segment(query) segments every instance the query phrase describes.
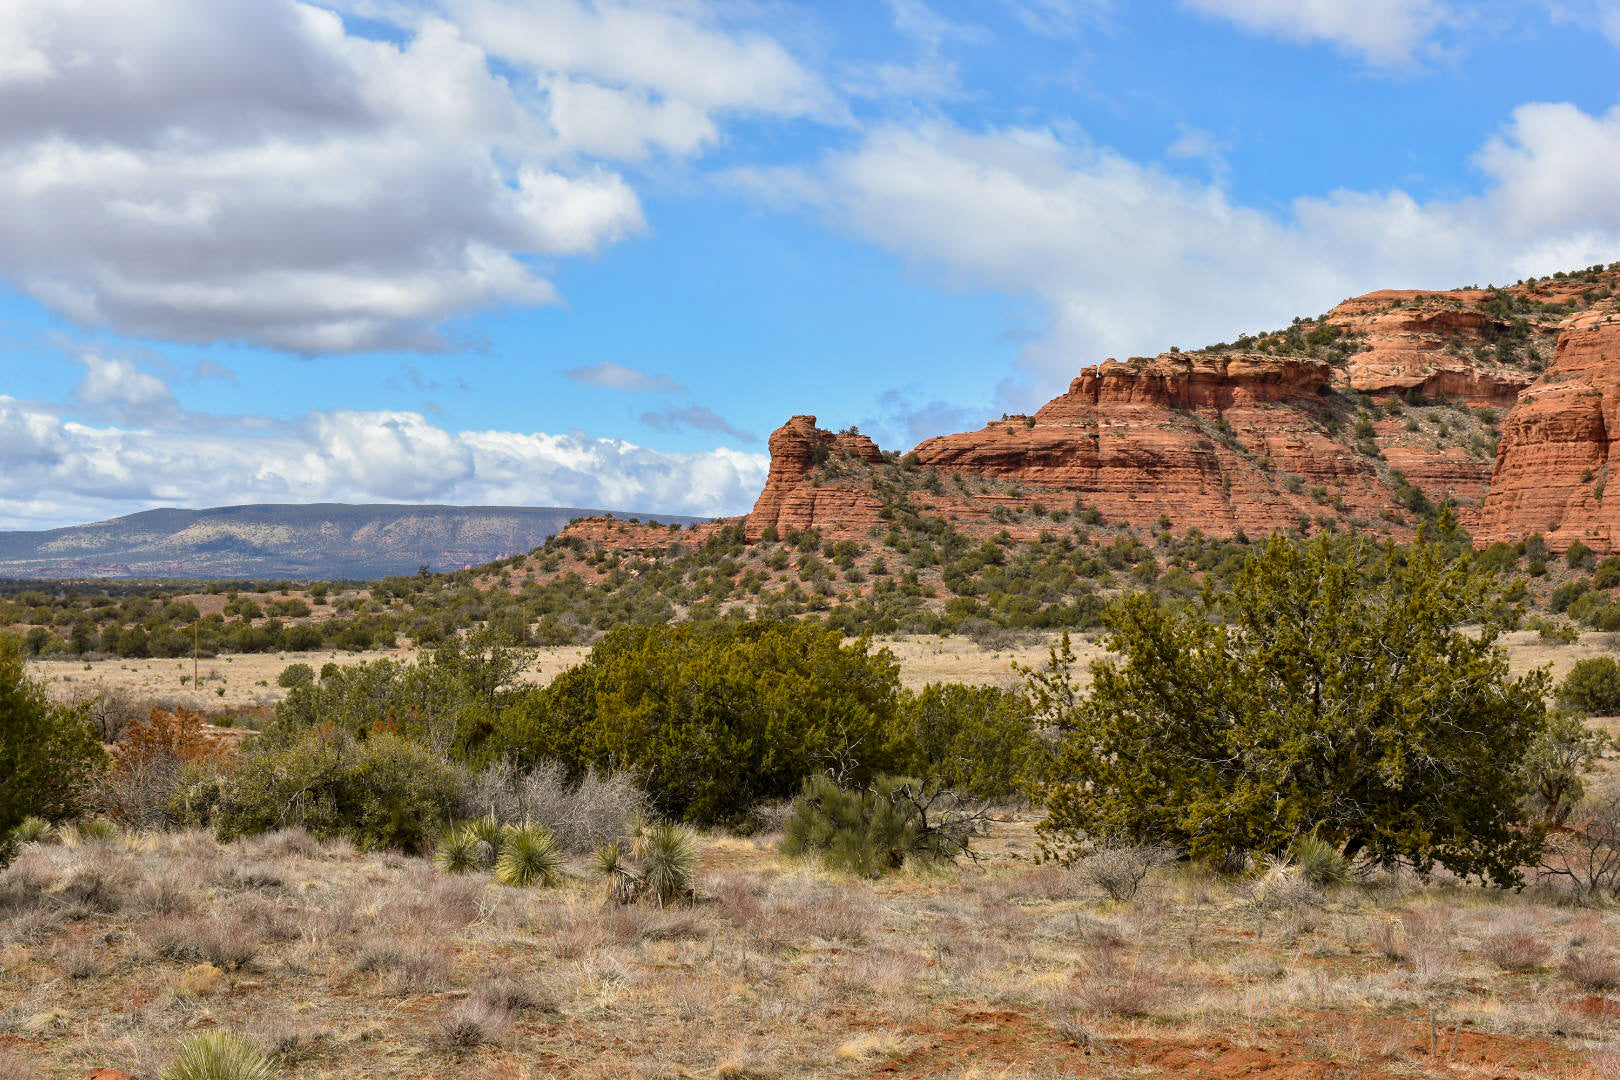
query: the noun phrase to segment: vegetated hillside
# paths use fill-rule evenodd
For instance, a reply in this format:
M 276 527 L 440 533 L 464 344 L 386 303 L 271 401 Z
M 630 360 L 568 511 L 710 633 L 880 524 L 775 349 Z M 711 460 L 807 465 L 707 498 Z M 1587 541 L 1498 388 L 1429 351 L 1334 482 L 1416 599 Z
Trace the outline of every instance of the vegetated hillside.
M 92 577 L 141 578 L 375 578 L 415 572 L 424 563 L 437 570 L 475 566 L 535 548 L 575 518 L 603 513 L 599 509 L 328 504 L 245 505 L 201 510 L 157 509 L 93 524 L 42 531 L 0 532 L 0 577 L 39 578 Z M 698 519 L 672 518 L 684 523 Z

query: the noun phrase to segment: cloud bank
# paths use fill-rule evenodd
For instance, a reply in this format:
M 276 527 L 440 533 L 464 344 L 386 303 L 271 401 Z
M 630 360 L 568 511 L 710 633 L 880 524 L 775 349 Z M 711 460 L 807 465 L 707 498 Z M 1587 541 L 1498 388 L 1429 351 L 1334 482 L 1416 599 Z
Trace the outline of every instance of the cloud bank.
M 585 507 L 714 516 L 746 512 L 764 481 L 769 458 L 724 448 L 690 453 L 659 452 L 617 439 L 593 438 L 581 432 L 559 434 L 494 431 L 447 432 L 416 412 L 343 410 L 315 413 L 269 433 L 192 432 L 78 424 L 8 396 L 0 395 L 0 528 L 47 528 L 163 506 L 201 507 L 260 502 L 404 502 Z

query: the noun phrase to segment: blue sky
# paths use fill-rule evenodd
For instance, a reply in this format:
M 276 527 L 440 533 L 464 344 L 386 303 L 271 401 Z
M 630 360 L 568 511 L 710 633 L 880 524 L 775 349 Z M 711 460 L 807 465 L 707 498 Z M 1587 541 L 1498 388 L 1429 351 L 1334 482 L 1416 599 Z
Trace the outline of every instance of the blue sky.
M 745 512 L 763 480 L 768 432 L 797 411 L 860 427 L 895 449 L 1046 400 L 1089 363 L 1273 327 L 1373 288 L 1487 283 L 1620 258 L 1620 0 L 1461 3 L 1454 0 L 878 0 L 796 3 L 785 0 L 78 0 L 11 0 L 0 12 L 0 528 L 47 528 L 159 506 L 332 500 L 577 505 L 696 515 Z

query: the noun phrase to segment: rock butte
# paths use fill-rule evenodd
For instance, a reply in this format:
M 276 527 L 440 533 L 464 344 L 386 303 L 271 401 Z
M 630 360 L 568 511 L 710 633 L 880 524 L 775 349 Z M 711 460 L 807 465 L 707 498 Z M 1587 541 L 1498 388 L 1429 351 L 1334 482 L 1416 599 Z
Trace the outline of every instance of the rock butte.
M 1557 552 L 1578 538 L 1602 554 L 1620 550 L 1620 504 L 1608 510 L 1603 498 L 1611 436 L 1620 435 L 1620 305 L 1606 297 L 1620 282 L 1620 267 L 1594 276 L 1543 281 L 1501 290 L 1381 291 L 1348 300 L 1302 327 L 1354 345 L 1322 361 L 1278 345 L 1279 334 L 1194 353 L 1175 352 L 1084 368 L 1070 386 L 1031 416 L 1008 416 L 979 430 L 926 439 L 900 465 L 926 479 L 907 493 L 916 510 L 945 517 L 966 533 L 1032 539 L 1052 527 L 1040 511 L 1093 508 L 1107 521 L 1146 528 L 1167 517 L 1176 533 L 1195 528 L 1213 536 L 1259 535 L 1333 517 L 1363 531 L 1409 539 L 1417 520 L 1401 506 L 1415 487 L 1435 503 L 1450 498 L 1481 544 L 1542 533 Z M 749 540 L 815 527 L 828 540 L 875 538 L 887 527 L 885 507 L 873 480 L 887 459 L 868 436 L 820 429 L 814 416 L 796 415 L 771 435 L 769 476 L 744 526 Z M 609 519 L 587 519 L 567 533 L 606 546 L 647 550 L 706 536 L 727 522 L 677 532 Z M 1395 400 L 1448 403 L 1453 408 L 1388 411 Z M 1494 460 L 1485 441 L 1504 412 L 1502 439 Z M 1587 309 L 1544 316 L 1539 305 L 1565 303 Z M 1540 356 L 1554 354 L 1553 366 L 1536 378 Z
M 1554 365 L 1520 396 L 1507 420 L 1492 482 L 1477 531 L 1479 542 L 1512 541 L 1540 531 L 1553 550 L 1562 551 L 1577 539 L 1603 554 L 1620 550 L 1620 490 L 1607 498 L 1611 443 L 1620 436 L 1620 308 L 1612 306 L 1571 316 L 1561 327 Z

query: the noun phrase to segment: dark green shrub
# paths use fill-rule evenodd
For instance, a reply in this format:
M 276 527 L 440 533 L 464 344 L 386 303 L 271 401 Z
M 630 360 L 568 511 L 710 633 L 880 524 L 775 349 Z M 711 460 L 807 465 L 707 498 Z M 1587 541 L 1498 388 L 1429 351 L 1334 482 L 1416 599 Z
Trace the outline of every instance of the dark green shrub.
M 563 672 L 546 688 L 534 691 L 503 715 L 491 748 L 525 767 L 549 759 L 561 762 L 576 779 L 591 771 L 628 770 L 662 816 L 702 823 L 741 819 L 756 802 L 792 796 L 807 775 L 832 766 L 862 782 L 887 766 L 888 736 L 898 696 L 898 665 L 887 651 L 872 652 L 864 639 L 845 645 L 840 634 L 797 623 L 762 621 L 619 628 L 609 633 L 584 662 Z
M 950 862 L 969 852 L 969 841 L 983 819 L 982 811 L 967 806 L 937 785 L 899 777 L 879 777 L 868 787 L 842 787 L 831 777 L 824 774 L 808 778 L 786 821 L 782 850 L 786 855 L 817 857 L 827 867 L 865 877 L 877 877 L 913 862 L 934 864 Z
M 277 679 L 277 685 L 283 688 L 292 689 L 302 686 L 312 685 L 315 681 L 315 671 L 308 663 L 293 663 L 283 669 Z
M 1036 730 L 1030 704 L 1026 696 L 996 687 L 933 683 L 916 692 L 903 692 L 894 724 L 894 760 L 896 767 L 909 774 L 927 776 L 964 795 L 984 799 L 1007 799 L 1020 795 L 1032 781 L 1038 780 L 1046 754 Z
M 1563 704 L 1591 715 L 1605 716 L 1620 715 L 1620 665 L 1613 657 L 1601 656 L 1578 660 L 1557 688 L 1557 697 Z
M 1502 885 L 1517 884 L 1543 840 L 1525 804 L 1531 785 L 1521 766 L 1547 724 L 1545 672 L 1514 677 L 1498 640 L 1517 617 L 1493 574 L 1475 568 L 1470 555 L 1421 536 L 1404 552 L 1332 535 L 1301 543 L 1278 536 L 1248 558 L 1229 593 L 1209 592 L 1184 610 L 1170 610 L 1145 593 L 1122 598 L 1109 612 L 1106 646 L 1118 658 L 1092 663 L 1090 691 L 1080 694 L 1069 674 L 1073 658 L 1056 653 L 1048 671 L 1030 673 L 1032 698 L 1063 734 L 1063 747 L 1048 775 L 1048 817 L 1040 827 L 1047 852 L 1060 859 L 1073 857 L 1093 835 L 1173 846 L 1200 860 L 1220 861 L 1235 851 L 1277 852 L 1308 831 L 1346 855 L 1428 871 L 1435 865 Z
M 85 707 L 70 708 L 50 703 L 43 684 L 26 676 L 23 644 L 12 635 L 0 635 L 0 865 L 9 860 L 12 831 L 31 815 L 54 821 L 70 817 L 79 809 L 86 782 L 104 756 L 97 738 L 91 731 Z
M 422 850 L 441 829 L 460 800 L 467 778 L 463 770 L 432 750 L 390 731 L 366 732 L 363 737 L 323 725 L 280 745 L 272 743 L 248 750 L 220 798 L 218 828 L 222 840 L 300 825 L 319 837 L 347 836 L 362 847 Z

